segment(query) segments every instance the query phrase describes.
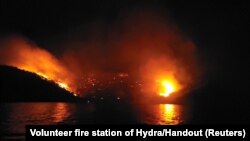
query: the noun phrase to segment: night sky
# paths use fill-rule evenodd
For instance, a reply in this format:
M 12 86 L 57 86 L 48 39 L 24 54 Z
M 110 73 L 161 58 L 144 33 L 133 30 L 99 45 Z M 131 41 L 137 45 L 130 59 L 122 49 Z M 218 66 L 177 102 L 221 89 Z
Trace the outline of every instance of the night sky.
M 169 18 L 188 36 L 194 41 L 197 46 L 199 55 L 199 64 L 204 75 L 202 79 L 206 82 L 206 85 L 215 85 L 215 87 L 222 90 L 227 89 L 223 95 L 227 97 L 229 90 L 232 101 L 235 97 L 246 102 L 249 97 L 248 86 L 249 88 L 249 53 L 247 50 L 249 46 L 249 14 L 249 7 L 245 1 L 226 2 L 210 1 L 170 1 L 159 0 L 151 1 L 139 1 L 129 0 L 125 1 L 111 0 L 93 0 L 89 1 L 85 0 L 73 1 L 37 1 L 31 0 L 9 1 L 1 0 L 0 7 L 0 34 L 1 38 L 11 34 L 19 34 L 28 38 L 44 48 L 56 54 L 62 50 L 63 46 L 60 46 L 60 42 L 71 37 L 72 30 L 88 27 L 84 25 L 103 23 L 109 27 L 127 12 L 139 8 L 145 8 L 156 9 L 160 11 Z

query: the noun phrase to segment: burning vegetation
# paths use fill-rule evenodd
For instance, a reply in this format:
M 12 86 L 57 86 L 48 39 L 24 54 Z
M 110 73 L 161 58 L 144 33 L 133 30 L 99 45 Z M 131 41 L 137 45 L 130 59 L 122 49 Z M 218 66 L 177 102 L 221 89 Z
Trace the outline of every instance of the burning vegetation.
M 180 96 L 186 93 L 194 87 L 197 80 L 198 72 L 196 54 L 196 48 L 193 42 L 180 31 L 170 20 L 156 12 L 149 10 L 134 11 L 124 16 L 118 20 L 108 24 L 85 25 L 87 28 L 74 29 L 66 35 L 69 39 L 65 41 L 59 41 L 63 50 L 60 56 L 56 57 L 51 53 L 46 50 L 39 47 L 31 41 L 19 36 L 9 37 L 1 41 L 0 55 L 1 57 L 0 64 L 14 66 L 27 71 L 33 72 L 45 79 L 54 81 L 59 86 L 80 96 L 84 96 L 87 93 L 93 90 L 101 90 L 116 87 L 117 84 L 126 85 L 125 89 L 131 89 L 141 93 L 139 97 L 149 96 L 150 97 L 158 96 L 167 97 L 173 97 L 178 94 Z
M 1 54 L 0 52 L 1 58 L 0 63 L 3 64 L 16 67 L 23 70 L 36 73 L 38 75 L 44 79 L 51 80 L 55 82 L 59 86 L 71 92 L 75 92 L 74 83 L 74 78 L 73 76 L 59 60 L 46 50 L 40 48 L 32 42 L 20 37 L 14 36 L 12 36 L 1 43 Z

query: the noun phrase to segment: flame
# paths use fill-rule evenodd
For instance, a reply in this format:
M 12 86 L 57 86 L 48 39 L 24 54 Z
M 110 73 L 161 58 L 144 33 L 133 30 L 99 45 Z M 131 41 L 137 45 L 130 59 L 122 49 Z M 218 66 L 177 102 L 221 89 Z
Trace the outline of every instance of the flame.
M 168 97 L 169 95 L 173 93 L 175 89 L 174 88 L 173 84 L 167 81 L 163 80 L 161 83 L 160 93 L 159 91 L 160 96 Z
M 33 70 L 32 67 L 27 67 L 23 66 L 21 67 L 15 66 L 18 67 L 20 69 L 31 72 L 35 73 L 41 77 L 42 78 L 46 80 L 49 80 L 54 82 L 60 87 L 66 90 L 74 93 L 74 90 L 70 87 L 69 86 L 69 85 L 66 81 L 64 82 L 61 81 L 60 76 L 59 78 L 55 78 L 57 77 L 53 75 L 53 74 L 49 76 L 49 75 L 46 74 L 35 70 L 35 67 Z
M 119 18 L 119 22 L 114 22 L 114 26 L 107 28 L 102 23 L 86 25 L 83 32 L 80 30 L 76 32 L 72 29 L 73 37 L 59 44 L 63 50 L 61 50 L 60 59 L 59 59 L 44 49 L 42 49 L 23 38 L 18 38 L 3 40 L 4 43 L 0 44 L 1 48 L 0 53 L 0 63 L 17 67 L 24 70 L 36 73 L 45 79 L 52 80 L 61 87 L 84 97 L 85 92 L 90 88 L 100 86 L 113 85 L 107 78 L 111 73 L 122 72 L 127 72 L 118 76 L 122 78 L 128 77 L 132 79 L 125 83 L 136 82 L 135 85 L 138 85 L 138 89 L 133 88 L 135 99 L 143 99 L 149 97 L 154 97 L 156 94 L 161 96 L 174 98 L 182 95 L 193 89 L 199 76 L 196 52 L 196 45 L 190 38 L 183 34 L 175 24 L 168 20 L 167 16 L 163 15 L 158 10 L 142 9 L 124 13 L 124 17 Z M 96 74 L 98 80 L 90 81 L 86 78 L 92 78 L 92 74 Z M 82 35 L 86 36 L 86 40 L 82 40 Z
M 164 97 L 168 97 L 175 92 L 179 91 L 181 86 L 178 84 L 176 79 L 172 78 L 168 78 L 168 79 L 163 77 L 163 78 L 157 80 L 156 82 L 157 82 L 158 92 L 159 95 Z
M 0 55 L 2 56 L 3 54 L 4 59 L 1 63 L 5 64 L 6 65 L 14 66 L 20 69 L 31 72 L 35 73 L 41 77 L 42 79 L 49 80 L 54 82 L 60 87 L 69 91 L 73 93 L 75 93 L 76 89 L 74 83 L 74 77 L 72 73 L 64 66 L 62 62 L 49 52 L 44 49 L 42 49 L 37 46 L 33 43 L 25 39 L 18 37 L 13 37 L 6 40 L 5 45 L 6 47 L 2 50 Z
M 45 74 L 38 72 L 37 72 L 23 68 L 18 68 L 21 69 L 31 72 L 36 73 L 38 75 L 42 78 L 46 80 L 49 80 L 54 82 L 60 87 L 66 90 L 74 93 L 76 92 L 72 92 L 74 91 L 68 86 L 70 85 L 66 83 L 68 82 L 63 82 L 57 81 L 59 80 L 48 76 Z M 75 95 L 77 94 L 73 94 Z
M 41 76 L 43 79 L 49 79 L 49 77 L 47 75 L 44 75 L 45 74 L 39 73 L 39 72 L 36 72 L 37 75 Z M 28 70 L 27 70 L 28 71 Z M 34 73 L 35 73 L 35 72 Z
M 69 89 L 69 87 L 66 83 L 58 82 L 57 82 L 60 87 L 65 89 Z
M 57 85 L 58 83 L 58 86 L 69 91 L 70 91 L 70 88 L 67 83 L 62 82 L 55 80 L 52 79 L 48 76 L 42 73 L 38 72 L 32 72 L 35 73 L 41 77 L 41 78 L 54 81 Z M 25 70 L 28 71 L 30 70 Z

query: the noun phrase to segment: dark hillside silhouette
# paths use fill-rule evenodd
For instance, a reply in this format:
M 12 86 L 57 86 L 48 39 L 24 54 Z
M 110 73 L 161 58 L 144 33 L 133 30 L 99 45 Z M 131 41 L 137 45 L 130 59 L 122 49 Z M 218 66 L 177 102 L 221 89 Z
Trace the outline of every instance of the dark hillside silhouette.
M 61 88 L 55 83 L 51 81 L 45 79 L 33 73 L 18 69 L 18 68 L 8 66 L 0 65 L 0 101 L 3 102 L 12 102 L 45 101 L 74 101 L 78 99 L 78 98 L 74 96 L 69 92 Z

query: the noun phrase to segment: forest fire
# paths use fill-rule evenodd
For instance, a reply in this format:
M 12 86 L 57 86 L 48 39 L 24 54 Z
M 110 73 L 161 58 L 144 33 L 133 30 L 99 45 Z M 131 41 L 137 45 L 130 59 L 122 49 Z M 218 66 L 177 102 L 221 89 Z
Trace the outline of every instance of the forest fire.
M 9 37 L 1 41 L 0 64 L 10 65 L 31 72 L 38 74 L 41 78 L 55 82 L 60 87 L 76 94 L 82 98 L 90 91 L 96 91 L 92 89 L 119 89 L 121 85 L 129 85 L 132 90 L 125 90 L 126 95 L 134 95 L 135 99 L 145 99 L 145 97 L 158 97 L 158 96 L 170 98 L 182 95 L 179 93 L 186 93 L 193 87 L 197 80 L 197 69 L 196 48 L 192 40 L 182 34 L 175 25 L 156 12 L 143 11 L 135 11 L 122 18 L 117 26 L 108 27 L 95 25 L 88 25 L 87 31 L 78 31 L 75 36 L 72 31 L 73 36 L 66 41 L 62 41 L 58 46 L 63 50 L 56 52 L 56 56 L 45 49 L 39 47 L 34 43 L 25 38 L 17 36 Z M 117 79 L 118 78 L 129 78 L 129 82 Z M 78 32 L 82 32 L 79 36 Z M 117 72 L 120 75 L 116 76 Z M 115 90 L 120 92 L 122 90 Z M 128 87 L 123 89 L 129 89 Z
M 20 69 L 34 73 L 38 75 L 43 79 L 50 80 L 48 81 L 52 81 L 55 83 L 60 87 L 69 91 L 73 93 L 75 93 L 76 88 L 74 87 L 74 83 L 73 76 L 63 65 L 59 60 L 50 53 L 47 51 L 38 47 L 34 44 L 33 43 L 23 39 L 24 38 L 17 37 L 13 37 L 6 40 L 3 44 L 4 47 L 1 51 L 1 57 L 2 55 L 1 63 L 7 65 L 14 66 Z
M 52 81 L 58 85 L 60 87 L 67 90 L 67 91 L 75 93 L 73 88 L 69 87 L 69 85 L 66 81 L 64 82 L 63 83 L 63 79 L 61 79 L 61 78 L 54 75 L 48 75 L 51 74 L 47 71 L 51 71 L 49 69 L 43 72 L 37 71 L 37 68 L 33 68 L 30 66 L 26 66 L 28 67 L 24 66 L 20 65 L 21 66 L 17 65 L 14 67 L 18 67 L 20 69 L 34 73 L 36 73 L 38 75 L 42 78 L 47 80 Z
M 177 78 L 172 77 L 168 76 L 170 77 L 161 77 L 163 76 L 159 77 L 160 78 L 156 80 L 156 90 L 159 95 L 160 96 L 165 97 L 169 97 L 173 94 L 176 94 L 176 92 L 180 91 L 182 86 L 180 85 L 176 79 Z
M 33 73 L 35 73 L 44 79 L 52 81 L 54 81 L 58 86 L 71 92 L 73 92 L 70 88 L 67 83 L 61 82 L 55 79 L 53 79 L 46 75 L 39 72 L 33 72 L 29 70 L 27 70 L 24 68 L 19 68 L 21 69 L 32 72 Z
M 160 96 L 162 96 L 167 97 L 175 91 L 175 89 L 172 83 L 171 83 L 167 81 L 163 80 L 162 82 L 161 80 L 161 86 L 159 91 L 161 92 L 159 92 Z

